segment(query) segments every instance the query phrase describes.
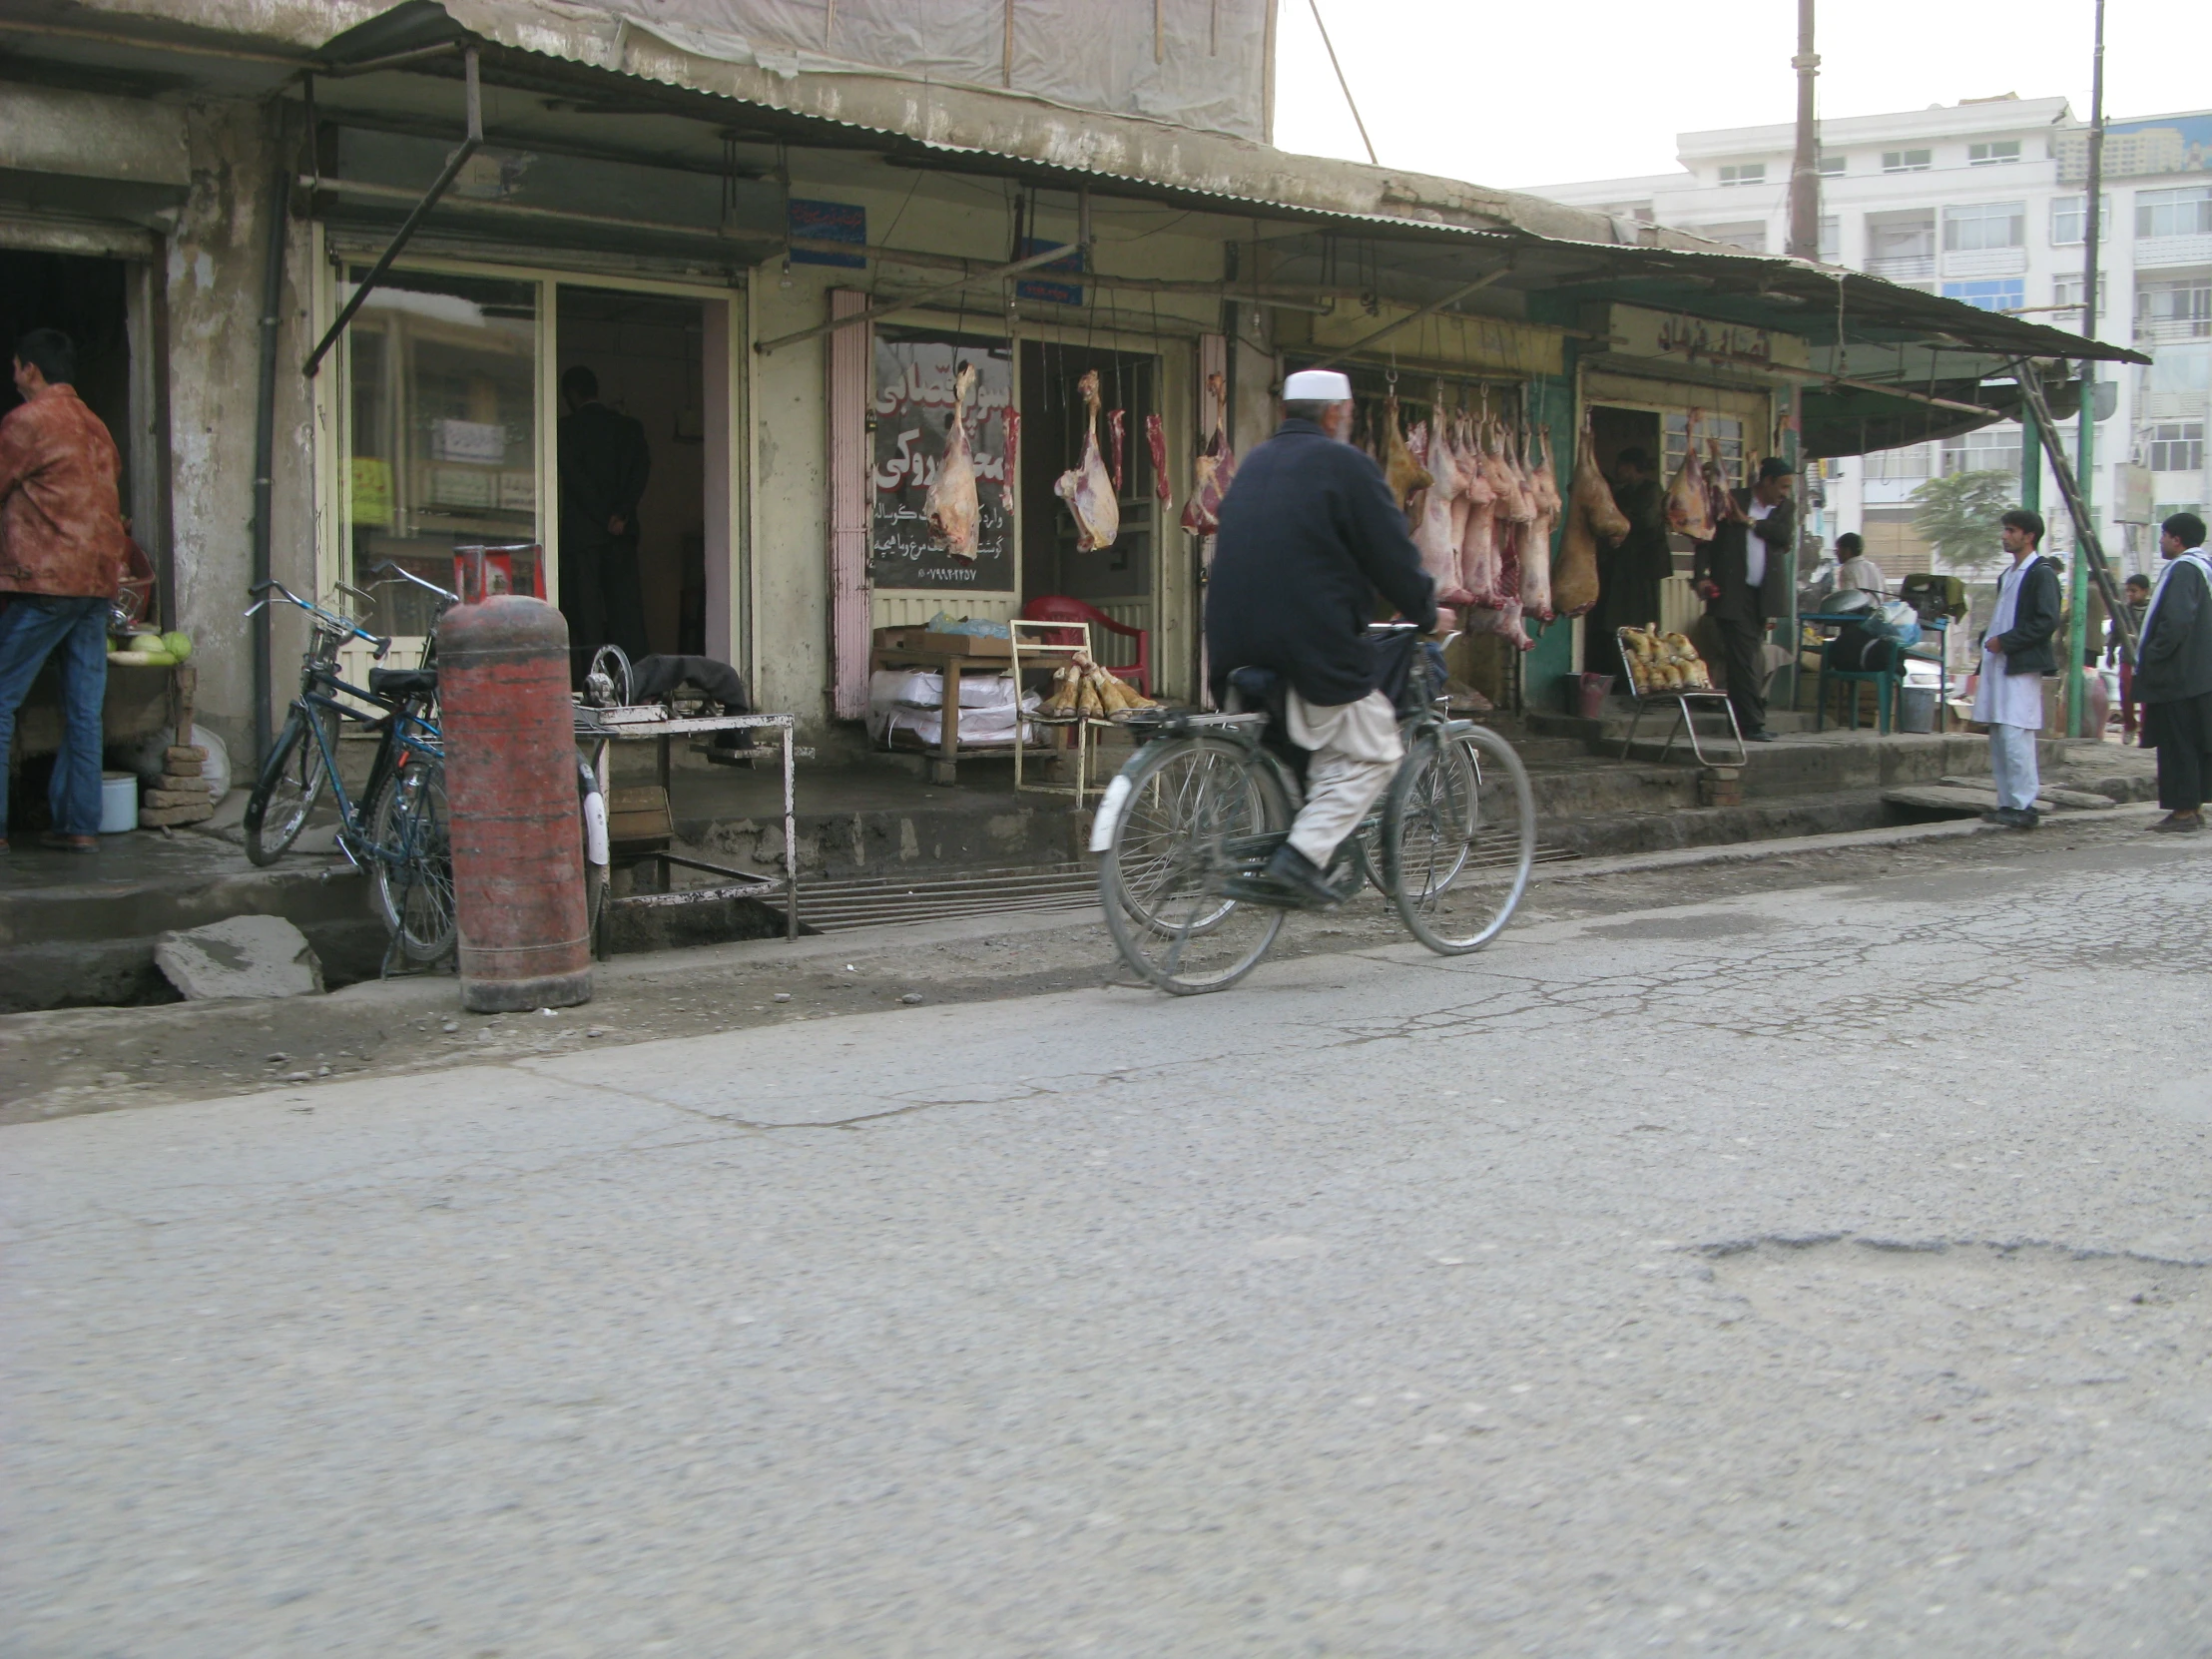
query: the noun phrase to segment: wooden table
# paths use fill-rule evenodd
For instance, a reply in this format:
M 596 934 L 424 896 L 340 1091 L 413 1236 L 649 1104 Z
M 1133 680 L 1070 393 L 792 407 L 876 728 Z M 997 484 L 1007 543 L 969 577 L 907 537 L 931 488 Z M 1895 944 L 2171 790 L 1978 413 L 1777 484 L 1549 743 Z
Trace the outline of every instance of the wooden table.
M 609 794 L 611 743 L 652 740 L 658 743 L 657 778 L 666 800 L 672 783 L 672 740 L 679 736 L 736 731 L 774 731 L 780 737 L 783 789 L 784 868 L 782 883 L 787 911 L 787 937 L 797 938 L 800 924 L 797 882 L 794 718 L 791 714 L 722 715 L 637 721 L 603 718 L 603 712 L 580 707 L 575 710 L 575 730 L 580 748 L 588 749 L 603 795 Z M 645 855 L 664 865 L 677 865 L 731 878 L 721 885 L 661 895 L 667 900 L 751 896 L 774 892 L 777 878 L 735 866 L 716 863 L 662 849 Z
M 937 753 L 930 758 L 929 782 L 948 786 L 956 782 L 959 720 L 959 682 L 965 673 L 974 672 L 995 677 L 1010 674 L 1014 663 L 1008 653 L 986 655 L 937 649 L 876 646 L 870 652 L 870 673 L 880 670 L 919 669 L 937 672 L 942 678 L 940 737 Z M 1015 689 L 1017 705 L 1021 694 L 1018 683 Z M 980 745 L 970 753 L 983 752 Z

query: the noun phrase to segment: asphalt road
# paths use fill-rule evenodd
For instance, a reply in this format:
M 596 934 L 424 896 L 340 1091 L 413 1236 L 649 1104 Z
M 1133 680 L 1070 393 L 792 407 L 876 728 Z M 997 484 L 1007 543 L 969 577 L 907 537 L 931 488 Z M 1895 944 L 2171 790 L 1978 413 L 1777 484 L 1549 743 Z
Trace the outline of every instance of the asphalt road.
M 1088 988 L 478 1062 L 0 1129 L 5 1218 L 0 1653 L 15 1656 L 1107 1655 L 2198 1654 L 2212 1648 L 2207 1160 L 2212 1088 L 2205 965 L 2212 864 L 2197 844 L 2115 840 L 2054 853 L 2046 840 L 2014 857 L 1533 924 L 1456 963 L 1387 943 L 1289 958 L 1213 999 Z

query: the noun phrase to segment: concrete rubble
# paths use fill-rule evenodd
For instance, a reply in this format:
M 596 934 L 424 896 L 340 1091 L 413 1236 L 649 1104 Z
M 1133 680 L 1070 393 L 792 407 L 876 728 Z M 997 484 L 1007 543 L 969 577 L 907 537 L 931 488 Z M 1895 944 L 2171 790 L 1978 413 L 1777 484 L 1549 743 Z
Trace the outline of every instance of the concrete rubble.
M 279 998 L 323 993 L 324 985 L 320 961 L 303 933 L 287 919 L 268 915 L 241 915 L 192 929 L 164 934 L 155 942 L 155 963 L 187 1001 Z

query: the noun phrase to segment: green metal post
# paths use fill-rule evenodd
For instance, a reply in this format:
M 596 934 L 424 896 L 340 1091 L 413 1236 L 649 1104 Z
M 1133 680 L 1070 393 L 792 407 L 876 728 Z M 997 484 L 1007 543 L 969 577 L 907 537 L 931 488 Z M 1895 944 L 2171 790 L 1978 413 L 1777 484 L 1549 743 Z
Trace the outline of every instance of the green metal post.
M 2040 512 L 2041 508 L 2043 459 L 2039 427 L 2033 411 L 2023 406 L 2021 417 L 2022 431 L 2020 504 L 2023 509 Z
M 2075 534 L 2070 567 L 2068 649 L 2065 683 L 2065 734 L 2069 737 L 2081 735 L 2085 692 L 2084 657 L 2087 647 L 2088 554 L 2081 535 Z M 2085 385 L 2077 439 L 2077 485 L 2086 509 L 2093 502 L 2094 381 Z

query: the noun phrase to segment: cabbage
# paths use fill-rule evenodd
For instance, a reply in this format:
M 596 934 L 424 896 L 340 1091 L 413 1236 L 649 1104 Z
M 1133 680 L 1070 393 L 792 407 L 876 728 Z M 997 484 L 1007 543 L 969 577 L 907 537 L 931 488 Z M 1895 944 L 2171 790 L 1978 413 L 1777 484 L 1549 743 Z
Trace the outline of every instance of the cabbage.
M 176 661 L 181 663 L 189 658 L 193 649 L 193 643 L 189 635 L 180 630 L 171 632 L 161 636 L 163 649 Z

